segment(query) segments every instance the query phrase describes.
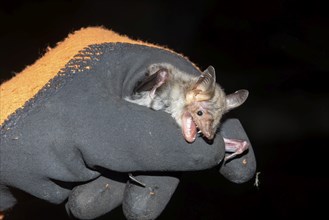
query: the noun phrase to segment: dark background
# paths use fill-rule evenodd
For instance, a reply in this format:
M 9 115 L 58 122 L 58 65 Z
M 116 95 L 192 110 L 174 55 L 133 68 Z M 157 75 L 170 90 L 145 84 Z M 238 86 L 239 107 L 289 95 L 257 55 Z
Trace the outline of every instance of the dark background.
M 168 1 L 12 1 L 2 2 L 0 8 L 0 64 L 1 82 L 8 79 L 42 56 L 48 47 L 53 47 L 70 33 L 83 27 L 100 25 L 133 38 L 164 45 L 187 56 L 202 69 L 212 64 L 216 69 L 218 82 L 229 92 L 242 88 L 250 90 L 250 97 L 243 106 L 229 114 L 240 119 L 252 143 L 257 159 L 260 184 L 258 188 L 253 185 L 254 179 L 247 183 L 240 185 L 230 183 L 219 175 L 216 170 L 188 173 L 184 177 L 168 206 L 159 219 L 244 219 L 248 218 L 281 219 L 304 217 L 313 219 L 322 214 L 327 216 L 327 209 L 329 192 L 328 151 L 329 111 L 328 104 L 328 81 L 325 77 L 329 70 L 329 23 L 328 8 L 319 1 L 275 0 L 260 1 L 251 0 L 215 1 Z M 64 219 L 66 214 L 62 206 L 54 206 L 33 199 L 28 204 L 22 203 L 14 209 L 10 219 Z M 106 217 L 113 219 L 124 219 L 119 208 Z

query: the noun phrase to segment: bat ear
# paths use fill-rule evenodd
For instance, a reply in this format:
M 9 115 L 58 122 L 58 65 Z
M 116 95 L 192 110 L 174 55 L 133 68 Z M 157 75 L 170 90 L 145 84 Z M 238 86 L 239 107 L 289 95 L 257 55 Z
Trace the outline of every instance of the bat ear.
M 239 90 L 234 93 L 230 94 L 226 96 L 226 111 L 228 111 L 232 109 L 236 108 L 243 104 L 246 100 L 249 94 L 248 90 Z
M 188 94 L 188 95 L 187 99 L 191 101 L 202 101 L 209 100 L 213 95 L 215 90 L 216 82 L 216 78 L 215 71 L 214 67 L 210 66 L 201 74 L 197 81 L 192 88 L 192 89 Z
M 215 90 L 216 80 L 216 76 L 214 67 L 210 66 L 201 74 L 201 75 L 197 81 L 194 88 L 201 91 L 201 93 L 211 93 Z

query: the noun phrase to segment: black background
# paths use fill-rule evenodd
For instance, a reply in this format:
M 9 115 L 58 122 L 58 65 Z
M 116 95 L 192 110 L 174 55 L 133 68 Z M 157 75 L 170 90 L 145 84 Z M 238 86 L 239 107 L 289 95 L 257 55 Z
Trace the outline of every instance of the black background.
M 259 0 L 207 1 L 168 1 L 12 1 L 2 2 L 0 8 L 0 64 L 1 82 L 5 81 L 31 64 L 46 52 L 47 47 L 53 47 L 71 32 L 87 26 L 103 26 L 130 37 L 166 46 L 189 57 L 189 59 L 204 70 L 209 64 L 215 67 L 218 81 L 228 93 L 243 88 L 250 90 L 250 97 L 242 107 L 230 113 L 229 117 L 238 117 L 246 130 L 252 143 L 257 159 L 260 184 L 258 188 L 254 186 L 254 179 L 247 183 L 239 185 L 228 182 L 213 170 L 189 173 L 185 175 L 170 203 L 159 219 L 238 219 L 249 218 L 282 219 L 302 217 L 314 218 L 322 214 L 326 216 L 329 194 L 328 147 L 329 116 L 328 109 L 328 81 L 325 77 L 329 70 L 329 17 L 328 9 L 321 1 L 273 0 L 263 1 Z M 18 205 L 10 215 L 10 219 L 65 219 L 66 215 L 63 206 L 54 206 L 33 200 Z M 113 219 L 124 219 L 119 208 L 106 217 Z

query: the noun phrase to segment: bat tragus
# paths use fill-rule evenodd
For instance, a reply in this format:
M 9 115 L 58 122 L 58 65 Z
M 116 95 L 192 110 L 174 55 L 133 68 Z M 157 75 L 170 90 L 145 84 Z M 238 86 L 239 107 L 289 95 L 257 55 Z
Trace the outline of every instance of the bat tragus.
M 248 96 L 248 90 L 239 90 L 232 94 L 226 95 L 220 86 L 216 82 L 215 70 L 211 65 L 197 77 L 179 70 L 170 64 L 164 63 L 152 64 L 148 69 L 147 75 L 145 79 L 137 85 L 132 96 L 126 97 L 125 100 L 140 105 L 145 106 L 154 110 L 161 110 L 167 112 L 176 120 L 177 124 L 181 127 L 183 135 L 186 141 L 191 143 L 195 141 L 198 132 L 202 135 L 209 140 L 213 140 L 223 114 L 239 106 L 244 103 Z M 241 140 L 224 138 L 225 146 L 225 151 L 231 153 L 225 157 L 225 161 L 234 157 L 242 153 L 249 148 L 246 141 Z

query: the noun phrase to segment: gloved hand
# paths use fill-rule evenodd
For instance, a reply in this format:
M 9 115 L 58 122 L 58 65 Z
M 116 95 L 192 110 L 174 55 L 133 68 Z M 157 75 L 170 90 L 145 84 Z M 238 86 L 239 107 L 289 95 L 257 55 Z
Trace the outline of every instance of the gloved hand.
M 163 172 L 151 173 L 147 172 L 134 177 L 139 181 L 145 185 L 144 187 L 134 181 L 130 181 L 126 184 L 119 181 L 115 174 L 109 172 L 91 182 L 75 187 L 69 197 L 66 207 L 69 213 L 81 219 L 91 219 L 109 212 L 115 207 L 122 203 L 124 215 L 128 219 L 154 219 L 159 216 L 166 206 L 174 192 L 178 184 L 181 177 L 173 173 Z M 247 181 L 255 174 L 256 164 L 253 150 L 250 145 L 248 152 L 240 157 L 219 165 L 219 172 L 230 181 L 237 183 L 242 183 Z M 230 138 L 235 138 L 245 140 L 250 144 L 248 138 L 241 125 L 237 119 L 228 119 L 221 125 L 220 133 L 223 137 Z
M 124 97 L 131 94 L 136 83 L 142 79 L 149 64 L 163 62 L 170 63 L 180 69 L 191 74 L 200 74 L 188 60 L 170 51 L 128 41 L 106 40 L 112 42 L 89 46 L 77 54 L 67 65 L 48 80 L 44 81 L 42 86 L 32 88 L 38 90 L 33 97 L 26 96 L 28 102 L 9 113 L 6 121 L 1 121 L 0 210 L 5 210 L 13 206 L 17 201 L 8 190 L 15 188 L 52 203 L 61 203 L 69 197 L 66 209 L 78 218 L 94 218 L 111 210 L 121 203 L 124 197 L 124 204 L 130 204 L 135 197 L 136 193 L 145 197 L 145 193 L 130 189 L 136 185 L 126 184 L 129 172 L 144 171 L 181 171 L 206 169 L 217 165 L 222 161 L 224 154 L 224 146 L 222 138 L 219 134 L 211 145 L 199 138 L 192 144 L 186 143 L 173 119 L 167 113 L 155 111 L 123 101 Z M 170 194 L 159 193 L 154 213 L 159 214 L 165 206 L 178 183 L 178 178 L 170 176 L 136 176 L 148 186 L 158 184 L 158 188 Z M 94 198 L 95 204 L 104 204 L 89 216 L 83 211 L 91 205 L 82 202 L 82 198 Z M 135 211 L 130 205 L 123 206 L 127 217 Z M 2 92 L 10 88 L 10 80 L 0 88 Z M 251 166 L 246 176 L 248 180 L 252 175 L 255 167 Z M 93 196 L 96 191 L 109 196 Z M 3 96 L 7 102 L 12 97 Z M 113 203 L 105 203 L 109 197 Z M 155 195 L 152 189 L 148 195 Z M 30 72 L 30 78 L 36 77 Z M 40 63 L 35 63 L 41 67 Z

